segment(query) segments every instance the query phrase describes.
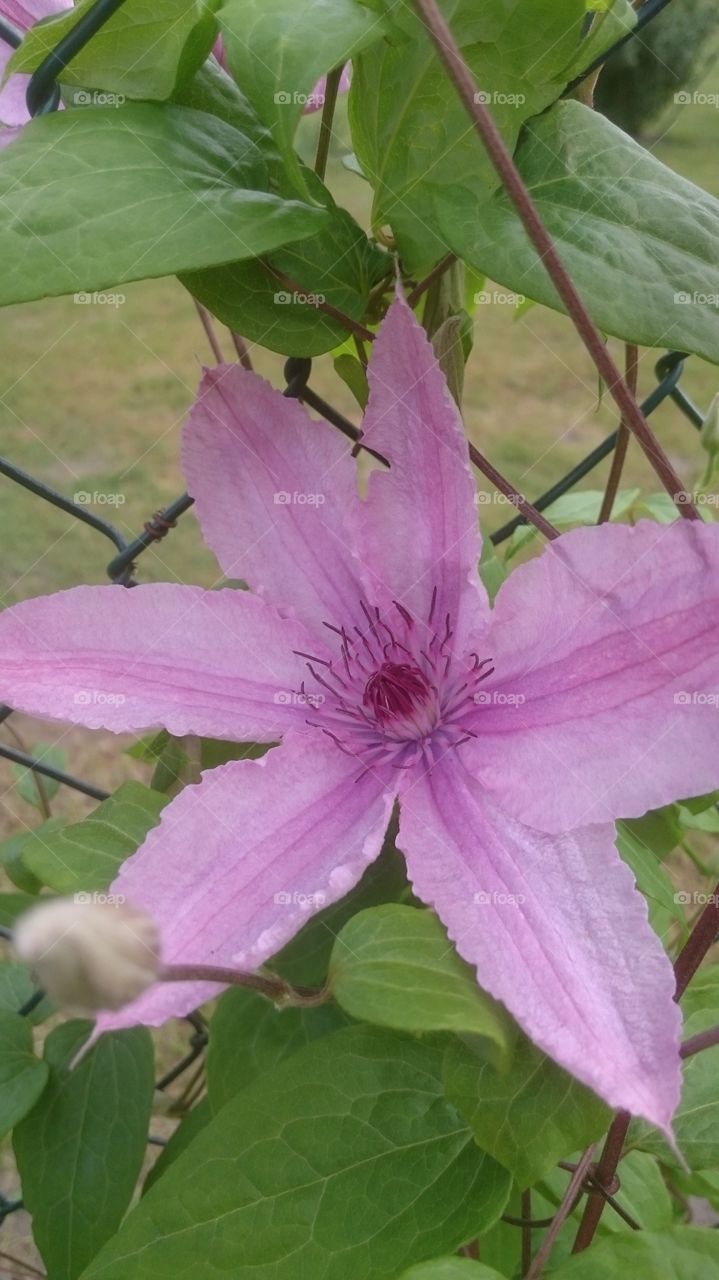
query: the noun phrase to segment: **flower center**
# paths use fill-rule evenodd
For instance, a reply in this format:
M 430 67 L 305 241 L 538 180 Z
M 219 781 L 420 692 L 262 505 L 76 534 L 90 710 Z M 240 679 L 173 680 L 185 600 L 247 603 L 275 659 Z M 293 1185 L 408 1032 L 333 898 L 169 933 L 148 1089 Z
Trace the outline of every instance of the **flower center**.
M 334 661 L 301 652 L 316 688 L 310 693 L 302 682 L 299 692 L 303 704 L 313 711 L 306 723 L 322 730 L 339 748 L 357 759 L 363 770 L 385 763 L 407 769 L 422 756 L 430 765 L 450 747 L 456 747 L 476 735 L 470 726 L 476 715 L 476 689 L 493 671 L 491 659 L 455 653 L 449 645 L 454 633 L 449 614 L 438 628 L 433 621 L 437 596 L 435 588 L 426 620 L 417 619 L 397 600 L 390 616 L 360 601 L 366 625 L 349 629 L 324 622 L 339 644 L 340 654 Z
M 407 663 L 383 662 L 379 669 L 366 681 L 362 702 L 365 707 L 371 709 L 377 721 L 387 730 L 400 727 L 399 722 L 405 721 L 408 730 L 417 729 L 417 736 L 422 736 L 433 728 L 437 721 L 437 707 L 433 689 L 425 675 L 418 667 Z

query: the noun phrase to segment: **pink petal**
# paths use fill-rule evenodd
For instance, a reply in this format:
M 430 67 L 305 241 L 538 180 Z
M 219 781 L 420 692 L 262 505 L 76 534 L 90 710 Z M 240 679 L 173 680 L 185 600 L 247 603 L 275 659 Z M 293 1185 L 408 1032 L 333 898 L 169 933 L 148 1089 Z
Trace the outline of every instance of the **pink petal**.
M 538 833 L 505 816 L 454 759 L 446 760 L 402 791 L 399 844 L 404 852 L 416 894 L 437 911 L 461 955 L 476 968 L 480 985 L 503 1003 L 539 1047 L 616 1108 L 625 1108 L 669 1132 L 680 1089 L 678 1046 L 680 1016 L 673 1001 L 674 981 L 671 966 L 648 922 L 646 907 L 613 846 L 613 828 L 599 825 L 556 837 Z
M 296 615 L 321 634 L 321 620 L 339 624 L 350 621 L 358 614 L 359 576 L 344 517 L 358 504 L 354 463 L 350 444 L 328 425 L 312 421 L 297 401 L 282 396 L 261 378 L 237 366 L 220 365 L 206 370 L 184 434 L 184 466 L 205 537 L 227 576 L 246 580 L 259 594 Z
M 81 587 L 21 603 L 0 613 L 0 700 L 35 715 L 121 731 L 163 726 L 175 735 L 192 734 L 243 740 L 271 741 L 291 725 L 303 725 L 307 711 L 295 695 L 305 671 L 304 664 L 291 650 L 307 648 L 308 637 L 299 623 L 282 620 L 260 600 L 241 590 L 204 591 L 195 587 L 161 584 L 126 589 L 118 586 Z
M 505 809 L 524 822 L 548 832 L 640 814 L 678 798 L 708 792 L 719 785 L 719 534 L 716 526 L 680 521 L 667 527 L 643 520 L 634 528 L 616 525 L 575 530 L 548 546 L 541 556 L 516 570 L 499 591 L 489 646 L 496 673 L 483 687 L 485 700 L 472 724 L 478 738 L 465 748 L 469 768 Z
M 187 787 L 170 804 L 140 850 L 124 865 L 111 890 L 146 909 L 161 927 L 164 962 L 232 965 L 245 971 L 255 970 L 277 952 L 315 912 L 345 895 L 379 853 L 394 797 L 374 772 L 357 781 L 357 766 L 318 733 L 310 744 L 305 736 L 290 735 L 283 745 L 257 761 L 232 762 L 203 775 L 200 785 Z M 219 989 L 206 983 L 160 984 L 117 1015 L 103 1015 L 98 1029 L 144 1023 L 152 1026 L 190 1011 Z
M 370 477 L 368 497 L 362 508 L 359 538 L 370 596 L 386 602 L 397 599 L 417 618 L 427 619 L 435 587 L 437 591 L 433 620 L 441 625 L 449 614 L 457 644 L 461 647 L 468 634 L 483 624 L 487 610 L 486 597 L 477 577 L 480 547 L 474 484 L 462 422 L 427 337 L 402 297 L 398 297 L 389 309 L 373 347 L 368 369 L 370 397 L 363 424 L 364 440 L 391 463 L 389 472 L 374 471 Z

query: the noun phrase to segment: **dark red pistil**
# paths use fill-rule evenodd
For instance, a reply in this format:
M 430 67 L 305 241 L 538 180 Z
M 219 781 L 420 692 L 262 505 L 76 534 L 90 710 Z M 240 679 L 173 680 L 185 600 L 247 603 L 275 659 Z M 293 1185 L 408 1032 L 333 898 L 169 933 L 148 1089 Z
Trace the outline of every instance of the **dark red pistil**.
M 430 696 L 430 686 L 421 671 L 416 666 L 386 662 L 370 677 L 366 684 L 363 697 L 364 706 L 370 708 L 379 722 L 383 724 L 396 719 L 410 717 L 416 710 L 425 706 Z

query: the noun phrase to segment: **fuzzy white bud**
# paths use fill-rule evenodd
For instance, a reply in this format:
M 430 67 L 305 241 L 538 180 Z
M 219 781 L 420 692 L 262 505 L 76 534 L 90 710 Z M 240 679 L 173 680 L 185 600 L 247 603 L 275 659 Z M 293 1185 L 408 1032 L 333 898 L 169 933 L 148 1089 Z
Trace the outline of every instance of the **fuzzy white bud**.
M 157 979 L 160 967 L 160 945 L 157 927 L 149 916 L 128 904 L 94 899 L 85 900 L 79 895 L 76 899 L 65 898 L 39 904 L 18 920 L 13 931 L 13 942 L 18 955 L 34 972 L 40 984 L 57 1005 L 73 1012 L 93 1016 L 100 1010 L 118 1010 L 144 992 Z

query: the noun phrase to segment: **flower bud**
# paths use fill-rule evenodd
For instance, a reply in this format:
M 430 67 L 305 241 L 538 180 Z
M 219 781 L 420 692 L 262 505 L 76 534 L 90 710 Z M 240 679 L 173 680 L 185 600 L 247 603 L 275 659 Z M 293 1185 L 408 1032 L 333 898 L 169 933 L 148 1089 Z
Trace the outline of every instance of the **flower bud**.
M 58 1005 L 76 1013 L 93 1016 L 100 1010 L 118 1010 L 144 992 L 157 978 L 160 967 L 160 944 L 157 926 L 144 912 L 125 903 L 117 904 L 110 901 L 84 900 L 80 896 L 41 903 L 17 920 L 13 935 L 14 946 L 19 958 L 32 968 L 41 986 Z

